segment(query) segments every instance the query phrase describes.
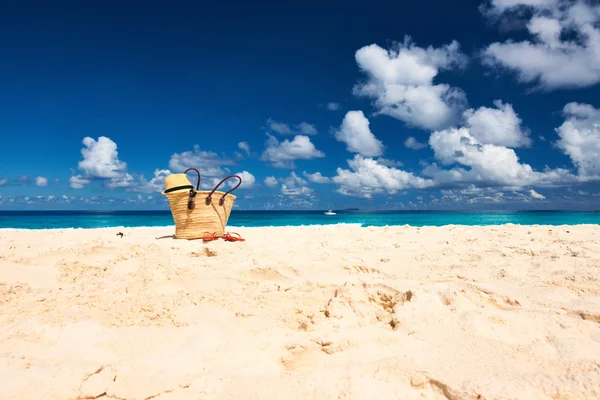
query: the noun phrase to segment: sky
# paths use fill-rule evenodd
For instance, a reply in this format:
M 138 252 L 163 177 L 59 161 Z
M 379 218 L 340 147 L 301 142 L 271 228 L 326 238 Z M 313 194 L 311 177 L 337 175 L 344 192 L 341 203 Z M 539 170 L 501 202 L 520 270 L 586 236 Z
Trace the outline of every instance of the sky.
M 0 209 L 143 209 L 168 209 L 164 195 L 165 177 L 193 166 L 201 171 L 201 186 L 209 190 L 223 178 L 235 173 L 244 179 L 234 206 L 239 209 L 388 209 L 515 210 L 544 209 L 585 210 L 600 208 L 600 3 L 590 0 L 424 0 L 417 2 L 262 2 L 110 1 L 5 2 L 0 17 L 0 177 Z

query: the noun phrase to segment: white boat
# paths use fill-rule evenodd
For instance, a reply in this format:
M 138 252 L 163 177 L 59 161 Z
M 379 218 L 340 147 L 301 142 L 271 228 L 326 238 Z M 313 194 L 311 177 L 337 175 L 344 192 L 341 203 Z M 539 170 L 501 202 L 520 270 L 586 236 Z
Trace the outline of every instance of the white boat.
M 336 215 L 336 213 L 331 210 L 329 210 L 323 213 L 326 215 Z

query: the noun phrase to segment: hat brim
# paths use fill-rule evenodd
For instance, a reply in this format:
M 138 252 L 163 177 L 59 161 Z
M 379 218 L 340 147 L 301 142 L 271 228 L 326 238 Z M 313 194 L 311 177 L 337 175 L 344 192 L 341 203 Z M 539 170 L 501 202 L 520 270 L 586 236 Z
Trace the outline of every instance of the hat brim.
M 181 193 L 184 192 L 188 192 L 195 188 L 191 185 L 184 185 L 186 186 L 175 187 L 162 191 L 161 194 L 165 195 Z

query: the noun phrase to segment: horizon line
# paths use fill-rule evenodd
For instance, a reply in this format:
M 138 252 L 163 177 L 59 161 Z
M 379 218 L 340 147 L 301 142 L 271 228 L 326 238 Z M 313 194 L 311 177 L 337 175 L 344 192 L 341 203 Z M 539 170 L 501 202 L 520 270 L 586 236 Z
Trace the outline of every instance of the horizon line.
M 366 209 L 351 208 L 339 209 L 333 209 L 328 209 L 239 209 L 231 211 L 256 212 L 279 212 L 283 211 L 292 212 L 318 212 L 331 210 L 341 212 L 345 211 L 356 212 L 469 212 L 473 213 L 498 212 L 598 212 L 600 209 L 587 209 L 583 210 L 565 209 L 501 209 L 479 210 L 457 209 Z M 5 212 L 99 212 L 97 213 L 106 212 L 170 212 L 169 209 L 77 209 L 0 209 L 0 213 Z

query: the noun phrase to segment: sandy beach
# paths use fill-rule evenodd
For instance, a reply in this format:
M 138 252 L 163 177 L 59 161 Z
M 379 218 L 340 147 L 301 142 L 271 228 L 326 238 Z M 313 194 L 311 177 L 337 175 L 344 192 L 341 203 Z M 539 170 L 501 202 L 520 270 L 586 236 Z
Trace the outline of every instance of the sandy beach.
M 363 228 L 352 226 L 236 229 L 247 241 L 207 243 L 172 239 L 173 229 L 135 228 L 80 230 L 0 231 L 0 399 L 515 399 L 600 399 L 600 227 L 595 225 L 563 226 L 502 226 L 490 227 L 403 227 Z

